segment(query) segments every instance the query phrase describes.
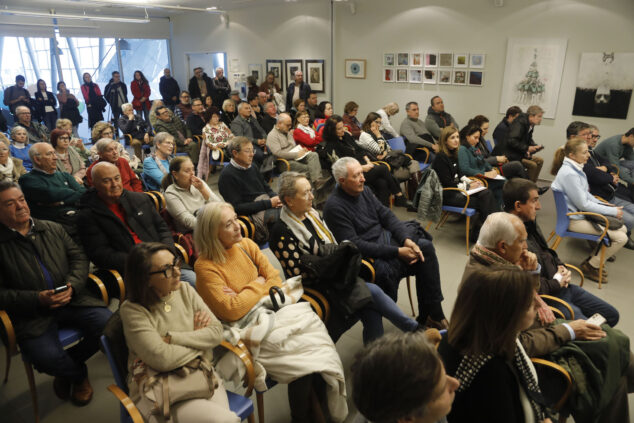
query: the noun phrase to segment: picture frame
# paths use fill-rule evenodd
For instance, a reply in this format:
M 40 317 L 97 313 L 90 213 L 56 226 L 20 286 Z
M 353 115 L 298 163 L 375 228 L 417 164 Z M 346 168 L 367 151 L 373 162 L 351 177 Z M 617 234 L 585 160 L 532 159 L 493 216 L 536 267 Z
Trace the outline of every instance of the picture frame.
M 484 53 L 472 53 L 470 54 L 469 63 L 469 67 L 472 68 L 481 69 L 485 67 L 485 58 L 486 58 Z
M 390 82 L 395 82 L 396 80 L 395 68 L 383 68 L 383 73 L 382 71 L 383 78 L 383 82 L 387 82 L 392 83 Z
M 267 73 L 272 71 L 275 76 L 275 83 L 277 83 L 283 90 L 285 86 L 284 83 L 283 61 L 280 59 L 266 59 L 266 69 Z
M 314 92 L 319 93 L 325 93 L 325 60 L 321 59 L 305 59 L 305 73 L 304 78 Z
M 383 66 L 386 67 L 390 67 L 395 65 L 395 57 L 394 53 L 384 53 L 383 58 Z
M 409 66 L 409 53 L 397 53 L 397 66 Z
M 484 71 L 475 70 L 477 71 L 471 70 L 470 69 L 468 76 L 468 85 L 471 86 L 483 86 L 484 75 Z
M 416 68 L 414 69 L 410 69 L 409 72 L 409 82 L 412 83 L 417 84 L 421 84 L 423 81 L 423 69 Z
M 366 79 L 366 59 L 345 59 L 345 78 L 358 79 Z
M 287 85 L 294 81 L 294 73 L 298 70 L 304 72 L 303 65 L 303 61 L 300 59 L 286 59 L 284 67 L 285 69 L 285 77 Z
M 467 68 L 469 64 L 469 54 L 467 53 L 455 53 L 454 56 L 454 62 L 453 67 L 458 68 Z
M 248 67 L 248 76 L 250 75 L 255 76 L 258 85 L 264 82 L 265 76 L 263 73 L 261 64 L 249 64 Z
M 424 56 L 422 53 L 418 52 L 419 53 L 411 53 L 409 62 L 411 67 L 422 67 L 423 65 L 423 60 Z
M 436 69 L 424 69 L 423 74 L 423 83 L 426 84 L 436 84 L 437 82 L 437 76 L 438 70 Z
M 458 69 L 454 69 L 452 72 L 452 84 L 455 85 L 466 85 L 467 81 L 467 72 L 466 70 Z
M 453 53 L 440 53 L 439 56 L 438 65 L 441 67 L 452 67 L 453 65 Z
M 451 84 L 452 78 L 452 70 L 450 69 L 439 69 L 438 72 L 438 84 L 441 85 L 447 85 Z
M 438 67 L 438 62 L 439 56 L 438 58 L 438 53 L 425 53 L 424 58 L 425 56 L 424 63 L 425 68 L 434 68 Z
M 407 68 L 397 68 L 396 73 L 396 82 L 409 82 L 409 69 Z

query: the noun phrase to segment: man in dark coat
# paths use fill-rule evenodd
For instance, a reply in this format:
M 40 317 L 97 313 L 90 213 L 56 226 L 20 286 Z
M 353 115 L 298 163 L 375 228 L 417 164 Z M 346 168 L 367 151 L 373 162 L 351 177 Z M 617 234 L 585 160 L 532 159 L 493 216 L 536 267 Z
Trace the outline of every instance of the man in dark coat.
M 7 105 L 17 121 L 16 108 L 19 106 L 25 106 L 30 109 L 31 103 L 31 98 L 30 94 L 26 88 L 24 88 L 25 84 L 25 77 L 21 75 L 17 75 L 15 79 L 16 84 L 8 88 L 4 92 L 4 97 L 3 101 L 5 105 Z
M 505 144 L 509 133 L 510 125 L 522 112 L 521 108 L 517 106 L 512 106 L 507 109 L 505 117 L 500 122 L 496 127 L 493 133 L 493 137 L 495 146 L 499 144 L 497 143 Z
M 126 85 L 120 79 L 120 73 L 117 71 L 112 72 L 112 77 L 104 90 L 104 96 L 111 108 L 112 114 L 112 122 L 114 127 L 118 129 L 118 120 L 122 113 L 122 105 L 128 102 Z
M 510 124 L 508 137 L 501 148 L 509 161 L 521 161 L 524 165 L 531 181 L 536 182 L 543 165 L 543 158 L 533 155 L 544 147 L 536 144 L 533 139 L 533 135 L 534 127 L 540 124 L 542 120 L 544 111 L 540 106 L 533 105 L 528 108 L 526 113 L 522 113 Z
M 194 75 L 190 80 L 188 86 L 188 90 L 191 98 L 198 98 L 202 99 L 203 95 L 206 96 L 212 94 L 213 87 L 213 83 L 211 78 L 204 72 L 202 67 L 198 67 L 193 69 Z M 217 104 L 215 100 L 213 104 Z
M 224 100 L 228 99 L 231 92 L 231 87 L 229 82 L 224 75 L 224 68 L 218 67 L 215 71 L 215 76 L 212 80 L 212 90 L 210 94 L 212 97 L 212 104 L 219 108 L 221 108 L 223 104 Z
M 164 104 L 173 111 L 175 105 L 178 104 L 179 100 L 180 88 L 177 81 L 171 75 L 170 68 L 164 68 L 164 76 L 160 77 L 159 88 Z
M 303 80 L 303 73 L 301 70 L 297 70 L 294 76 L 295 80 L 289 84 L 287 91 L 286 102 L 286 110 L 290 111 L 293 106 L 294 101 L 299 98 L 300 98 L 306 101 L 309 95 L 312 91 L 310 85 Z

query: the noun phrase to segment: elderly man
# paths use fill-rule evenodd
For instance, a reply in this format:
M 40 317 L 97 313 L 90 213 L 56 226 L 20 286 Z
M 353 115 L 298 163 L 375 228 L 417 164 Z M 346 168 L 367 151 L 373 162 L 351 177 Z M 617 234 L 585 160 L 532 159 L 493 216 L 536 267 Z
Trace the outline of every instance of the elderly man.
M 295 143 L 291 129 L 292 123 L 290 115 L 286 113 L 282 113 L 278 118 L 275 127 L 268 133 L 266 144 L 270 152 L 276 157 L 288 160 L 291 170 L 307 174 L 310 180 L 314 184 L 321 176 L 321 167 L 318 155 Z
M 511 123 L 519 116 L 522 112 L 521 108 L 517 106 L 512 106 L 507 109 L 505 116 L 496 127 L 493 133 L 494 144 L 497 146 L 498 144 L 505 145 L 508 135 Z
M 427 130 L 424 122 L 419 119 L 419 107 L 417 102 L 408 102 L 405 107 L 407 116 L 401 124 L 400 133 L 406 140 L 407 144 L 407 153 L 412 155 L 415 159 L 423 162 L 426 158 L 426 152 L 416 149 L 420 147 L 426 147 L 430 149 L 431 156 L 428 162 L 431 163 L 435 153 L 439 151 L 439 145 L 435 143 L 432 137 Z
M 4 97 L 3 101 L 5 105 L 9 107 L 9 109 L 16 119 L 17 120 L 16 108 L 19 106 L 24 106 L 29 107 L 31 103 L 31 95 L 25 87 L 25 77 L 21 75 L 17 75 L 15 78 L 16 85 L 7 88 L 4 92 Z
M 275 126 L 277 122 L 277 108 L 273 102 L 266 102 L 262 108 L 263 112 L 262 119 L 261 117 L 260 123 L 265 132 L 266 132 L 268 135 Z
M 501 144 L 500 149 L 508 159 L 510 161 L 520 160 L 526 169 L 530 180 L 536 182 L 543 165 L 543 159 L 534 155 L 537 151 L 543 149 L 543 145 L 538 145 L 534 142 L 533 137 L 534 126 L 540 125 L 542 120 L 544 111 L 540 106 L 534 105 L 528 108 L 526 113 L 522 113 L 510 124 L 508 137 L 505 142 Z
M 193 69 L 194 76 L 190 80 L 188 86 L 188 91 L 192 98 L 202 98 L 203 96 L 212 95 L 213 85 L 212 80 L 204 71 L 202 67 L 197 67 Z M 214 100 L 214 104 L 217 104 Z
M 112 112 L 112 119 L 113 125 L 117 128 L 119 117 L 122 113 L 122 106 L 128 102 L 127 91 L 126 85 L 121 80 L 119 71 L 112 71 L 112 77 L 106 86 L 104 92 L 104 96 L 111 108 Z
M 169 68 L 164 68 L 164 75 L 160 79 L 159 86 L 159 90 L 162 97 L 163 102 L 169 109 L 173 110 L 175 106 L 179 102 L 179 98 L 180 88 L 177 81 L 171 76 L 171 72 Z
M 166 106 L 161 106 L 156 109 L 157 121 L 154 129 L 155 133 L 166 132 L 173 136 L 177 147 L 177 152 L 186 152 L 189 156 L 194 164 L 195 166 L 198 162 L 199 149 L 197 142 L 192 139 L 191 132 L 182 120 L 177 117 L 172 115 Z
M 21 353 L 37 370 L 54 376 L 53 390 L 60 399 L 69 399 L 77 405 L 85 405 L 91 400 L 93 391 L 89 381 L 85 361 L 98 350 L 98 341 L 103 329 L 111 314 L 102 301 L 90 296 L 85 287 L 89 263 L 84 253 L 59 224 L 32 218 L 24 195 L 17 184 L 3 180 L 0 184 L 0 308 L 8 313 L 13 323 Z M 63 349 L 58 339 L 58 327 L 68 325 L 82 330 L 83 338 L 80 343 L 67 350 Z
M 619 169 L 619 174 L 621 179 L 629 184 L 634 184 L 634 126 L 623 134 L 618 134 L 608 138 L 601 142 L 595 149 L 596 153 L 604 157 L 611 164 Z
M 230 129 L 235 136 L 245 137 L 252 142 L 254 149 L 255 157 L 253 159 L 258 167 L 263 163 L 265 155 L 266 141 L 267 134 L 257 121 L 257 119 L 252 116 L 252 109 L 249 103 L 242 102 L 238 104 L 238 116 L 232 121 Z
M 143 146 L 146 145 L 148 150 L 151 142 L 149 132 L 149 128 L 148 124 L 141 116 L 135 115 L 132 103 L 126 103 L 121 106 L 122 114 L 118 122 L 118 126 L 124 135 L 129 135 L 131 138 L 130 144 L 139 160 L 143 160 L 142 153 Z
M 16 120 L 14 127 L 20 126 L 26 129 L 28 136 L 28 142 L 32 144 L 40 142 L 49 142 L 50 138 L 50 132 L 46 126 L 35 121 L 31 121 L 31 108 L 24 106 L 19 106 L 15 110 Z
M 33 164 L 33 170 L 20 178 L 19 183 L 29 204 L 32 215 L 39 219 L 50 220 L 62 224 L 72 236 L 76 234 L 75 221 L 76 208 L 81 197 L 86 190 L 83 186 L 79 185 L 73 176 L 68 173 L 57 171 L 57 159 L 55 149 L 49 143 L 35 143 L 29 151 L 29 156 Z
M 218 184 L 219 192 L 226 201 L 232 204 L 237 214 L 250 216 L 256 228 L 255 239 L 259 244 L 268 241 L 268 227 L 278 221 L 282 203 L 279 197 L 271 188 L 264 179 L 261 173 L 252 165 L 254 158 L 254 148 L 249 139 L 243 136 L 236 136 L 230 141 L 228 149 L 233 155 L 229 165 L 225 166 L 219 177 Z
M 425 125 L 430 134 L 437 140 L 439 139 L 441 130 L 447 126 L 452 126 L 459 130 L 458 124 L 449 113 L 445 112 L 444 103 L 440 96 L 433 96 L 430 102 L 431 104 L 427 112 L 428 113 L 425 120 Z
M 417 318 L 418 324 L 438 328 L 447 328 L 448 324 L 441 306 L 443 298 L 439 270 L 439 266 L 431 236 L 415 221 L 402 222 L 386 207 L 381 204 L 369 188 L 364 185 L 365 180 L 362 167 L 355 158 L 345 157 L 336 161 L 331 168 L 338 185 L 325 203 L 324 218 L 339 243 L 347 239 L 355 244 L 365 258 L 374 259 L 375 281 L 392 299 L 396 301 L 399 283 L 402 278 L 409 275 L 415 275 L 419 314 Z
M 294 81 L 289 84 L 287 89 L 286 104 L 286 110 L 291 110 L 292 107 L 295 100 L 299 98 L 306 100 L 308 97 L 311 90 L 310 85 L 303 80 L 303 73 L 301 70 L 297 70 L 294 75 Z
M 107 162 L 114 164 L 120 172 L 122 187 L 128 191 L 143 192 L 143 186 L 141 181 L 132 169 L 127 161 L 118 155 L 119 142 L 108 138 L 104 138 L 97 141 L 96 146 L 99 157 L 99 159 L 91 164 L 88 168 L 86 174 L 87 186 L 93 186 L 92 175 L 92 170 L 98 163 Z
M 232 90 L 229 82 L 224 75 L 224 69 L 221 67 L 217 67 L 215 70 L 215 76 L 212 80 L 212 90 L 209 94 L 211 95 L 212 99 L 212 103 L 219 106 L 223 104 L 224 100 L 228 99 L 230 93 Z

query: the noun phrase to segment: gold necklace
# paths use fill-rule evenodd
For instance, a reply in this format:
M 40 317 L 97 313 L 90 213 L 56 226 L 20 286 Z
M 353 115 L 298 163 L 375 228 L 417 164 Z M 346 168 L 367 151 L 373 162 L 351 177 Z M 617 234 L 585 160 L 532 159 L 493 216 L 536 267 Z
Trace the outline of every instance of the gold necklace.
M 170 292 L 170 293 L 168 296 L 166 301 L 163 301 L 164 305 L 164 307 L 163 307 L 165 312 L 168 313 L 170 312 L 172 308 L 171 305 L 167 303 L 171 298 L 172 292 Z

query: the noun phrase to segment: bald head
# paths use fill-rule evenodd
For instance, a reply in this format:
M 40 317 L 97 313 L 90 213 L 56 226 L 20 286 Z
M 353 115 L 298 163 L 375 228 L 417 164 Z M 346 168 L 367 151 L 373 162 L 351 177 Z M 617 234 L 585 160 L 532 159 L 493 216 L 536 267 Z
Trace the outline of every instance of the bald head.
M 106 161 L 100 161 L 91 168 L 91 177 L 95 188 L 100 198 L 108 204 L 114 204 L 118 203 L 123 190 L 121 178 L 119 170 L 114 164 Z
M 279 115 L 277 119 L 276 128 L 280 131 L 284 133 L 288 133 L 291 128 L 292 124 L 292 120 L 289 114 L 285 113 L 283 113 Z
M 100 161 L 93 166 L 91 170 L 91 177 L 93 181 L 100 180 L 102 179 L 102 175 L 114 172 L 119 173 L 118 168 L 113 164 L 109 162 L 104 161 Z

